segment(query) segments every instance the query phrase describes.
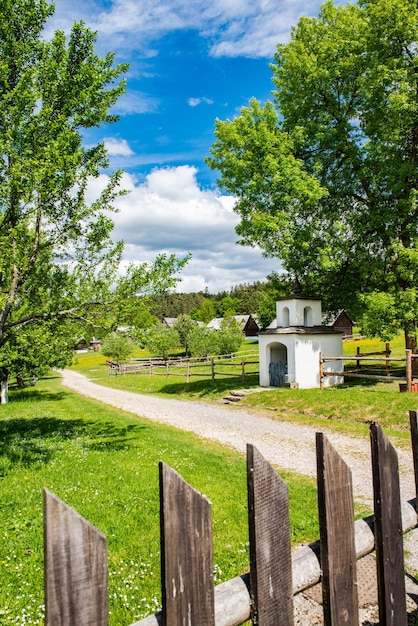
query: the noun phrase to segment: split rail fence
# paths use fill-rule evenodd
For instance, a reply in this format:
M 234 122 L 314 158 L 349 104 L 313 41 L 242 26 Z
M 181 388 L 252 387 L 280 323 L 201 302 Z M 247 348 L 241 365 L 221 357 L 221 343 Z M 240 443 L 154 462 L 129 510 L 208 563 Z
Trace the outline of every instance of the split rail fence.
M 321 352 L 319 365 L 320 371 L 320 385 L 322 389 L 324 385 L 324 380 L 326 376 L 337 376 L 347 378 L 360 378 L 385 381 L 402 381 L 401 385 L 401 389 L 406 391 L 418 391 L 418 382 L 413 382 L 413 374 L 412 361 L 418 358 L 418 354 L 414 354 L 411 350 L 406 350 L 405 357 L 390 357 L 390 351 L 389 344 L 386 344 L 386 350 L 381 352 L 361 353 L 358 348 L 356 355 L 347 356 L 325 357 Z M 356 361 L 356 369 L 337 372 L 325 371 L 323 365 L 327 362 L 336 362 L 339 361 Z M 372 363 L 374 366 L 378 363 L 384 361 L 385 374 L 368 373 L 362 370 L 362 362 Z M 396 376 L 391 373 L 391 362 L 401 363 L 405 363 L 405 376 Z
M 403 553 L 403 533 L 415 527 L 417 522 L 415 501 L 401 504 L 397 452 L 376 422 L 370 424 L 370 431 L 374 502 L 374 517 L 354 521 L 351 471 L 323 433 L 316 434 L 320 541 L 291 552 L 288 491 L 285 483 L 253 445 L 247 445 L 248 516 L 250 547 L 250 572 L 214 587 L 213 577 L 211 504 L 204 496 L 190 486 L 173 469 L 160 462 L 162 612 L 136 622 L 130 626 L 237 626 L 249 619 L 260 626 L 291 626 L 293 622 L 293 595 L 322 580 L 324 626 L 359 625 L 356 560 L 375 549 L 376 554 L 380 624 L 384 626 L 407 626 L 407 615 Z M 103 535 L 53 494 L 45 489 L 45 602 L 47 626 L 101 626 L 108 624 L 107 555 L 106 539 Z M 409 411 L 416 487 L 418 483 L 418 411 Z
M 258 354 L 253 352 L 249 354 L 232 354 L 213 357 L 192 359 L 193 358 L 171 358 L 166 360 L 160 359 L 144 359 L 127 363 L 118 364 L 108 360 L 107 363 L 109 376 L 114 375 L 132 373 L 139 373 L 153 375 L 163 375 L 167 380 L 169 376 L 185 377 L 187 382 L 193 377 L 199 377 L 210 378 L 213 382 L 216 378 L 230 376 L 235 377 L 239 376 L 244 383 L 246 376 L 259 374 L 259 365 Z M 253 366 L 258 366 L 255 370 Z

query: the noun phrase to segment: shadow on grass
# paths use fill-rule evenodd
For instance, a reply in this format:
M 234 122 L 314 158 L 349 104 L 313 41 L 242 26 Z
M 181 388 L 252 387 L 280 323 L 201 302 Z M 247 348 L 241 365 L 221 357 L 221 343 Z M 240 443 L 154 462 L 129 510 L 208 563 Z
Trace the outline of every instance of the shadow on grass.
M 387 377 L 382 373 L 377 373 L 372 370 L 362 372 L 364 376 L 370 375 L 378 377 L 374 378 L 368 378 L 360 376 L 351 377 L 347 376 L 342 384 L 336 386 L 340 389 L 365 388 L 373 388 L 379 386 L 380 389 L 387 386 L 388 388 L 393 389 L 394 387 L 398 388 L 398 384 L 406 379 L 399 380 Z M 349 369 L 346 373 L 350 373 Z
M 177 395 L 186 394 L 203 398 L 210 395 L 214 395 L 222 393 L 227 393 L 232 390 L 237 389 L 249 388 L 256 389 L 260 387 L 258 375 L 248 375 L 243 383 L 240 377 L 229 377 L 216 379 L 212 381 L 209 379 L 194 381 L 187 383 L 182 382 L 167 384 L 162 387 L 158 392 L 170 395 Z M 347 377 L 344 383 L 337 385 L 334 389 L 372 388 L 383 385 L 393 386 L 394 381 L 390 379 L 385 380 L 384 378 L 375 379 L 359 378 L 351 378 Z
M 25 388 L 21 389 L 15 388 L 9 398 L 9 404 L 22 403 L 31 403 L 47 401 L 61 401 L 70 395 L 64 391 L 57 391 L 51 392 L 51 391 L 33 388 Z
M 240 376 L 233 376 L 222 378 L 216 378 L 215 381 L 208 379 L 194 381 L 166 384 L 160 389 L 160 393 L 175 395 L 188 394 L 203 397 L 213 394 L 228 392 L 231 390 L 252 387 L 257 387 L 259 384 L 258 375 L 247 375 L 243 383 Z
M 343 384 L 337 385 L 338 389 L 349 389 L 358 387 L 363 388 L 368 387 L 368 388 L 377 386 L 379 384 L 388 384 L 392 385 L 394 381 L 388 380 L 377 380 L 362 378 L 347 378 Z
M 5 476 L 13 467 L 20 466 L 25 467 L 48 464 L 63 444 L 71 440 L 81 439 L 81 444 L 84 449 L 107 452 L 118 451 L 122 449 L 131 447 L 137 432 L 149 427 L 138 424 L 128 424 L 122 427 L 118 426 L 111 422 L 91 421 L 80 419 L 72 419 L 66 420 L 53 417 L 34 417 L 29 419 L 19 418 L 0 421 L 0 476 Z

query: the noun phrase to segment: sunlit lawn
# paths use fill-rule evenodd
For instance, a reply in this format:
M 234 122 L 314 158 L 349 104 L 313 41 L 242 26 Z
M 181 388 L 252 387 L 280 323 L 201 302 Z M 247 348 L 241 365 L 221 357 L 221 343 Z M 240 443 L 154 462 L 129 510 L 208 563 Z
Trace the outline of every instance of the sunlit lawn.
M 217 583 L 230 579 L 248 570 L 246 470 L 244 457 L 226 448 L 172 428 L 139 418 L 63 390 L 59 377 L 54 376 L 29 388 L 11 391 L 9 405 L 0 406 L 0 624 L 43 624 L 43 560 L 42 489 L 46 487 L 71 506 L 106 535 L 109 546 L 109 569 L 110 625 L 125 626 L 153 612 L 160 606 L 159 513 L 158 461 L 162 460 L 177 471 L 194 487 L 206 495 L 212 503 L 214 542 L 215 579 Z M 288 485 L 291 502 L 292 541 L 296 544 L 318 538 L 316 493 L 314 481 L 281 472 Z
M 9 405 L 0 406 L 0 624 L 43 624 L 42 523 L 42 490 L 45 486 L 74 508 L 107 536 L 109 547 L 110 624 L 114 626 L 123 626 L 153 612 L 160 606 L 158 461 L 162 460 L 179 472 L 190 484 L 208 497 L 213 505 L 215 580 L 221 582 L 248 570 L 246 476 L 244 457 L 219 445 L 91 401 L 63 389 L 58 376 L 52 376 L 33 387 L 11 391 Z M 310 390 L 286 389 L 260 390 L 257 375 L 249 376 L 242 384 L 240 376 L 186 381 L 184 377 L 138 375 L 108 376 L 105 357 L 98 353 L 90 352 L 78 356 L 73 367 L 99 383 L 133 391 L 219 402 L 228 390 L 246 387 L 252 391 L 241 402 L 242 406 L 277 419 L 312 425 L 318 430 L 327 428 L 367 437 L 369 420 L 378 421 L 397 445 L 409 445 L 408 410 L 418 408 L 415 394 L 399 392 L 399 383 L 356 379 L 336 387 Z M 289 487 L 293 544 L 307 542 L 318 538 L 316 493 L 314 481 L 281 472 Z M 384 344 L 364 341 L 344 344 L 345 354 L 354 355 L 356 346 L 363 352 L 384 349 Z M 404 355 L 402 339 L 391 344 L 392 355 Z M 257 346 L 244 343 L 243 350 L 255 350 Z M 146 356 L 138 351 L 136 356 Z
M 187 368 L 186 364 L 181 367 L 170 367 L 168 378 L 165 368 L 154 368 L 151 376 L 149 372 L 137 373 L 129 373 L 125 375 L 109 376 L 105 357 L 100 353 L 88 352 L 75 355 L 73 368 L 89 377 L 94 382 L 115 388 L 169 396 L 180 395 L 184 398 L 195 399 L 216 399 L 220 397 L 231 389 L 246 387 L 258 387 L 258 373 L 250 373 L 258 371 L 258 343 L 252 340 L 243 342 L 240 353 L 234 361 L 235 366 L 231 368 L 231 362 L 227 360 L 222 361 L 216 360 L 216 375 L 213 383 L 211 379 L 211 366 L 209 362 L 199 367 L 192 367 L 190 381 L 186 380 Z M 136 358 L 146 358 L 150 356 L 149 352 L 137 348 L 132 356 L 132 361 Z M 242 367 L 241 361 L 244 354 L 247 362 L 245 382 L 241 380 Z

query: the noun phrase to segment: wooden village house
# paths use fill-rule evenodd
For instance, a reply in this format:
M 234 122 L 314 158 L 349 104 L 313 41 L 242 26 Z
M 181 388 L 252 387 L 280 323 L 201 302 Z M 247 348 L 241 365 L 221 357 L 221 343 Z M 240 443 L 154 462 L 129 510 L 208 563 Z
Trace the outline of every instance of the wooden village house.
M 259 326 L 254 316 L 250 314 L 251 315 L 236 315 L 232 316 L 240 325 L 245 336 L 248 337 L 257 337 L 259 330 Z M 221 326 L 222 322 L 224 318 L 213 318 L 207 325 L 208 328 L 215 330 L 219 330 Z

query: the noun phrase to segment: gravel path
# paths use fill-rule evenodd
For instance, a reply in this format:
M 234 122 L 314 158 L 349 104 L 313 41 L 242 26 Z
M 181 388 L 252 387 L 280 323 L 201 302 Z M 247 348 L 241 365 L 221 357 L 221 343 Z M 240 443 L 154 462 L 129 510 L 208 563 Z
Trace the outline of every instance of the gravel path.
M 64 370 L 62 374 L 63 385 L 79 393 L 135 414 L 194 433 L 203 438 L 214 440 L 245 453 L 247 443 L 253 444 L 264 456 L 268 461 L 277 467 L 310 476 L 316 476 L 315 429 L 311 427 L 276 421 L 237 407 L 168 399 L 142 394 L 113 389 L 96 384 L 77 372 Z M 372 483 L 370 443 L 368 438 L 360 439 L 322 430 L 337 451 L 352 470 L 354 497 L 369 505 L 372 505 Z M 402 496 L 402 500 L 412 499 L 415 494 L 412 454 L 410 450 L 398 450 Z

